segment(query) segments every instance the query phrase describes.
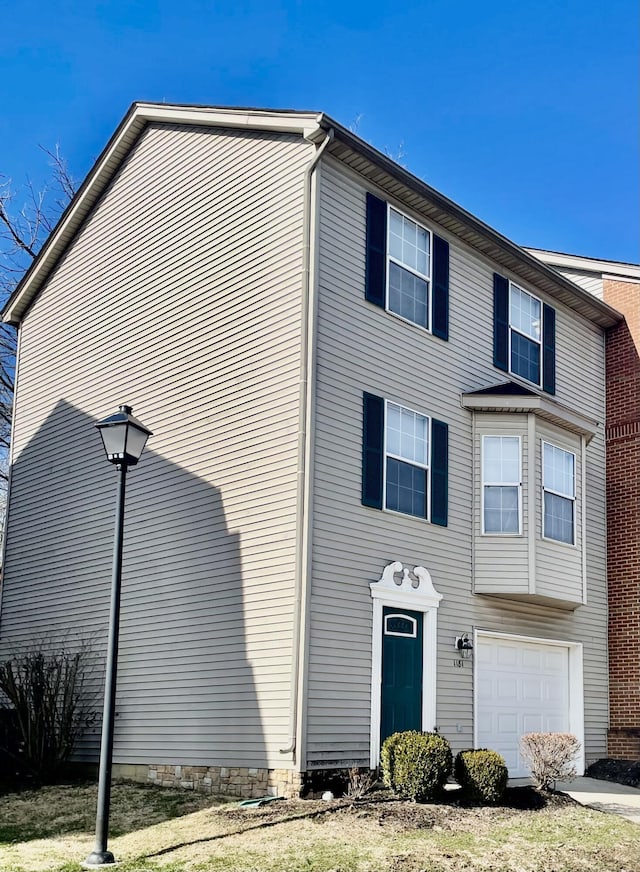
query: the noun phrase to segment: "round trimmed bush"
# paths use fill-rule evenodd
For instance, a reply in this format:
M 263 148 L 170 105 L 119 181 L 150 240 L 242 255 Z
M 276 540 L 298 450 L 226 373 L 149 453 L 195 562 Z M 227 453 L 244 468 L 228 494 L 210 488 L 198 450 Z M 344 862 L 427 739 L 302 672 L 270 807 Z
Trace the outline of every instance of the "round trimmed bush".
M 452 768 L 452 753 L 448 741 L 436 733 L 412 731 L 394 733 L 384 741 L 381 752 L 381 762 L 384 782 L 394 793 L 405 798 L 422 802 L 436 798 L 442 791 Z
M 469 799 L 480 802 L 489 803 L 494 803 L 500 800 L 506 788 L 508 780 L 508 771 L 503 757 L 497 752 L 486 749 L 464 750 L 456 755 L 454 767 L 454 777 Z

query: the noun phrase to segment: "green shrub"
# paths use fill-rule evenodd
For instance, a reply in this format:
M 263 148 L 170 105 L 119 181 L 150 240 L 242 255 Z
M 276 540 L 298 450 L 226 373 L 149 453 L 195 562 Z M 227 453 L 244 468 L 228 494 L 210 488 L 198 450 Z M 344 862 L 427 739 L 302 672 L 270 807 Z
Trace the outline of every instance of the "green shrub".
M 456 755 L 454 766 L 454 777 L 468 798 L 474 801 L 489 803 L 494 803 L 500 800 L 506 788 L 508 780 L 508 771 L 503 757 L 495 751 L 484 749 L 462 751 Z
M 441 792 L 452 770 L 452 754 L 448 741 L 436 733 L 409 731 L 393 734 L 385 740 L 381 752 L 381 760 L 384 784 L 398 795 L 416 801 L 425 801 L 436 798 Z

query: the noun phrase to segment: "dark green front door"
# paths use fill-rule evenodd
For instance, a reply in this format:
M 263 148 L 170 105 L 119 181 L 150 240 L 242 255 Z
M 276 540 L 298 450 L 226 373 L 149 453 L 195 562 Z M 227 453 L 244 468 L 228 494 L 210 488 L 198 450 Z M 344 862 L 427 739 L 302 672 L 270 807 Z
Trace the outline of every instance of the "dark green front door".
M 389 735 L 399 731 L 422 729 L 423 636 L 423 614 L 384 606 L 383 613 L 381 715 L 381 745 Z

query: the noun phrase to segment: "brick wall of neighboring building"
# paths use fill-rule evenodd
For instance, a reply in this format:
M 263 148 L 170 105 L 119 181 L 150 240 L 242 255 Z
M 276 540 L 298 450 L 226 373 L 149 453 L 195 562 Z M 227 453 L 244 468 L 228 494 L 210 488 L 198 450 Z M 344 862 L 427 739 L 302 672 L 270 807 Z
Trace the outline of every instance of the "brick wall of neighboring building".
M 608 332 L 606 353 L 607 373 L 607 497 L 609 610 L 610 710 L 609 755 L 616 758 L 640 760 L 640 283 L 604 279 L 604 299 L 625 315 L 626 320 Z

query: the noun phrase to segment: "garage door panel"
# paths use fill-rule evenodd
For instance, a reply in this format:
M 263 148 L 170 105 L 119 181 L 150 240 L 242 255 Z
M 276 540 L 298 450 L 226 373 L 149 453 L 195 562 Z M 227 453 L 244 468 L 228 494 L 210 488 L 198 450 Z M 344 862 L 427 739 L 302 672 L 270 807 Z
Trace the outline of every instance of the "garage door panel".
M 489 679 L 480 677 L 478 680 L 478 692 L 483 698 L 487 698 L 493 695 L 493 682 Z
M 523 715 L 522 722 L 520 728 L 520 735 L 531 732 L 544 732 L 544 720 L 540 714 L 531 714 L 529 715 Z
M 546 699 L 551 702 L 562 702 L 565 700 L 567 693 L 565 680 L 556 680 L 546 682 Z
M 549 717 L 545 719 L 544 732 L 567 732 L 569 729 L 565 719 L 561 717 Z
M 506 646 L 497 650 L 497 656 L 493 659 L 499 666 L 512 667 L 518 667 L 518 653 L 517 649 Z
M 564 732 L 569 730 L 569 651 L 566 645 L 551 645 L 525 640 L 478 636 L 476 678 L 477 685 L 476 702 L 477 740 L 478 746 L 492 748 L 503 755 L 512 777 L 527 775 L 528 770 L 519 753 L 519 742 L 522 735 L 529 732 Z
M 539 671 L 541 667 L 541 656 L 539 651 L 531 651 L 525 650 L 521 652 L 520 665 L 526 669 L 531 670 Z
M 544 695 L 543 683 L 538 679 L 533 678 L 531 679 L 524 679 L 521 683 L 522 690 L 521 699 L 526 702 L 543 701 Z
M 546 653 L 544 659 L 544 666 L 545 672 L 552 673 L 554 672 L 561 676 L 565 676 L 565 670 L 567 654 L 567 649 L 560 649 L 557 651 L 551 651 Z
M 501 736 L 511 736 L 513 732 L 517 729 L 517 722 L 518 720 L 517 715 L 509 713 L 509 714 L 502 713 L 497 716 L 495 720 L 497 734 Z
M 495 689 L 493 694 L 496 699 L 500 701 L 500 704 L 517 701 L 518 697 L 518 684 L 516 680 L 507 678 L 504 678 L 493 682 Z

